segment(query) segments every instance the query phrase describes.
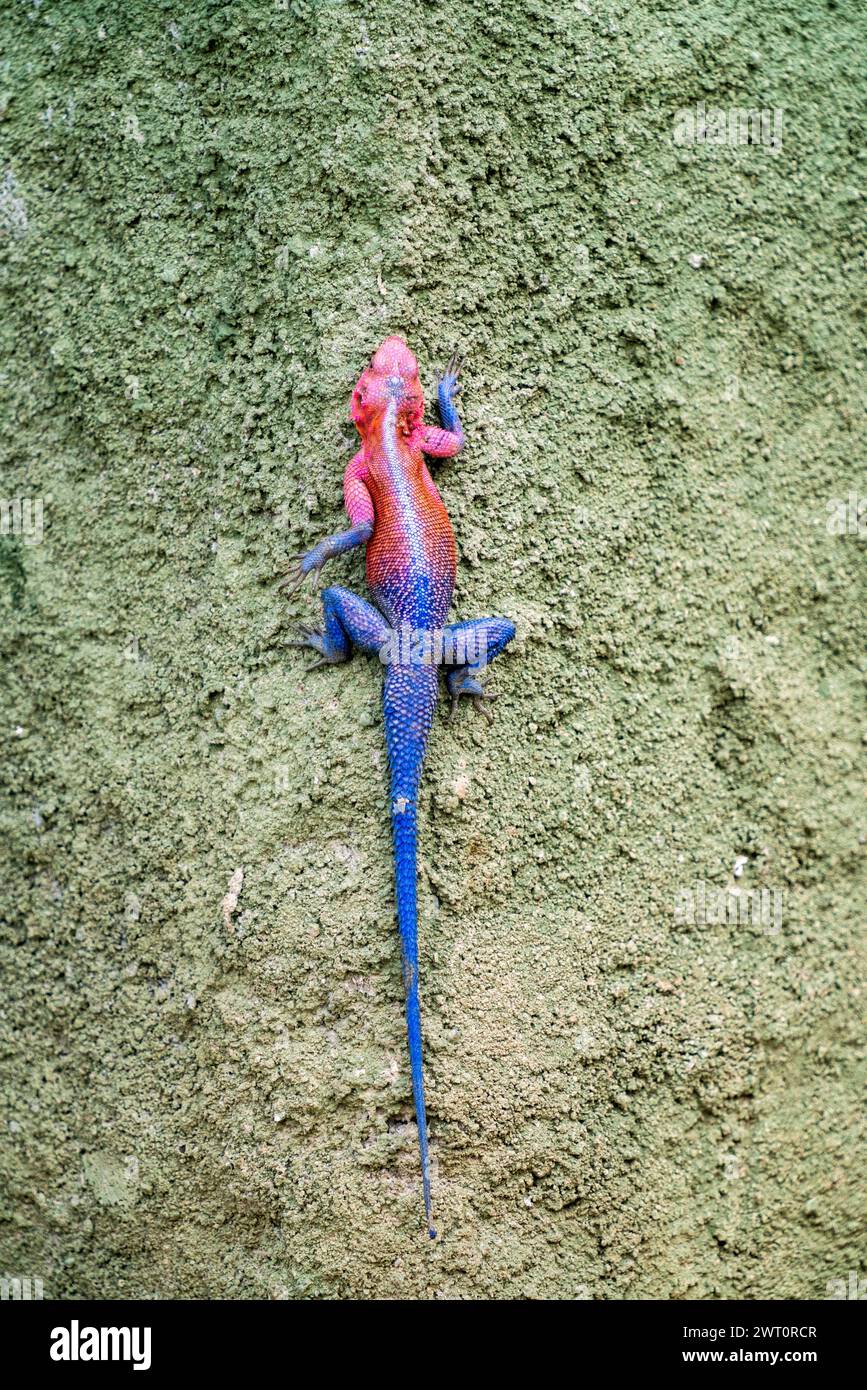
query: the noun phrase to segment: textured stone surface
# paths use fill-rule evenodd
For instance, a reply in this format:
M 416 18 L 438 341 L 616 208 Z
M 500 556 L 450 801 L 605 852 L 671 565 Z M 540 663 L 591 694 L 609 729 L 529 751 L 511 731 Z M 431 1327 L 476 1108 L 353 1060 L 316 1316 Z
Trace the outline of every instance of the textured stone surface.
M 865 485 L 858 397 L 859 205 L 855 175 L 865 21 L 860 5 L 761 0 L 746 7 L 471 0 L 400 7 L 354 3 L 46 3 L 9 6 L 2 19 L 3 497 L 43 499 L 44 533 L 1 537 L 4 740 L 2 1270 L 40 1276 L 53 1297 L 824 1297 L 828 1280 L 862 1267 L 859 1038 L 863 1029 L 864 539 L 828 533 L 829 502 Z M 421 360 L 428 392 L 454 342 L 469 350 L 463 407 L 470 447 L 435 470 L 459 540 L 456 617 L 507 612 L 520 636 L 492 673 L 499 723 L 436 720 L 424 785 L 421 882 L 426 1064 L 440 1241 L 423 1234 L 394 918 L 377 664 L 365 659 L 303 679 L 275 582 L 291 555 L 342 524 L 340 478 L 354 444 L 347 398 L 369 351 L 389 331 L 405 331 Z M 784 108 L 783 149 L 675 145 L 676 112 L 697 104 Z M 782 928 L 677 921 L 678 894 L 698 883 L 782 893 Z M 357 555 L 330 565 L 327 581 L 362 585 Z

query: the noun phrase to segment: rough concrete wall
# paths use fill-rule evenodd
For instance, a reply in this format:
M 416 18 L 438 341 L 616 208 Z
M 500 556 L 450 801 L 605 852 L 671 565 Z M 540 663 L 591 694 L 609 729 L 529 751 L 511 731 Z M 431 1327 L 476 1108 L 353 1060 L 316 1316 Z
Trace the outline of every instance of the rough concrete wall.
M 828 1280 L 859 1266 L 858 1043 L 863 1014 L 863 539 L 830 531 L 828 504 L 864 484 L 857 391 L 859 69 L 866 28 L 860 0 L 667 3 L 483 0 L 401 6 L 338 0 L 173 4 L 50 0 L 6 7 L 3 18 L 4 498 L 43 500 L 43 534 L 6 506 L 2 558 L 5 809 L 1 1265 L 64 1297 L 824 1297 Z M 464 403 L 469 449 L 436 470 L 459 540 L 456 615 L 512 614 L 520 637 L 488 679 L 501 693 L 493 732 L 470 714 L 435 724 L 424 789 L 421 883 L 426 1063 L 440 1241 L 424 1238 L 394 923 L 377 663 L 364 659 L 304 678 L 275 582 L 291 555 L 341 524 L 340 476 L 353 447 L 348 391 L 372 347 L 402 329 L 420 355 L 428 390 L 453 343 L 469 350 Z M 676 111 L 707 105 L 783 108 L 783 148 L 675 144 Z M 689 923 L 683 892 L 766 887 L 783 919 Z M 330 580 L 363 586 L 356 555 L 330 565 Z M 234 913 L 221 903 L 239 866 L 245 877 Z

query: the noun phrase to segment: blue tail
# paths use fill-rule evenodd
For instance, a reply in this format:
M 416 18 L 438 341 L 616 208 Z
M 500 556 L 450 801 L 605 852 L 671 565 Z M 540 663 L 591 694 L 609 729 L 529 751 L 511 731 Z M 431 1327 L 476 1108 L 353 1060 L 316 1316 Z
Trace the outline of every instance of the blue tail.
M 422 766 L 438 692 L 437 669 L 428 666 L 392 664 L 387 670 L 384 689 L 384 721 L 389 758 L 396 897 L 406 1003 L 407 1032 L 413 1093 L 421 1159 L 424 1202 L 429 1234 L 432 1239 L 437 1235 L 432 1224 L 429 1156 L 422 1065 L 422 1042 L 418 971 L 417 867 L 418 793 Z

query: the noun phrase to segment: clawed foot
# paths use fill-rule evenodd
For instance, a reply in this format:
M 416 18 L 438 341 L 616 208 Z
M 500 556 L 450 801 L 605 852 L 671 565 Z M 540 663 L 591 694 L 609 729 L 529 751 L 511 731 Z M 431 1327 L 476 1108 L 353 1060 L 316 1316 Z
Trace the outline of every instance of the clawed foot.
M 275 586 L 276 591 L 282 591 L 287 598 L 292 598 L 301 590 L 307 580 L 312 576 L 314 581 L 313 588 L 317 587 L 322 569 L 325 561 L 317 556 L 316 550 L 312 550 L 298 555 L 294 557 L 286 574 Z
M 498 696 L 494 693 L 484 692 L 481 694 L 473 697 L 472 701 L 474 710 L 484 716 L 489 725 L 493 725 L 494 721 L 493 711 L 484 701 L 494 701 Z M 449 722 L 453 721 L 456 715 L 460 697 L 456 696 L 452 700 L 452 705 Z
M 456 347 L 453 351 L 449 361 L 439 379 L 438 388 L 439 393 L 445 395 L 449 401 L 461 393 L 462 388 L 457 379 L 464 360 L 463 356 Z
M 493 724 L 494 720 L 493 712 L 490 708 L 489 703 L 497 698 L 495 693 L 485 691 L 477 680 L 467 675 L 459 676 L 455 673 L 456 679 L 447 678 L 447 683 L 451 697 L 451 707 L 449 722 L 453 721 L 457 712 L 461 695 L 471 697 L 474 710 L 478 713 L 482 714 L 489 724 Z
M 304 668 L 305 674 L 309 673 L 329 664 L 334 664 L 327 654 L 325 635 L 321 632 L 300 623 L 296 629 L 301 635 L 299 639 L 289 641 L 288 646 L 304 649 L 311 649 L 319 653 L 319 659 Z

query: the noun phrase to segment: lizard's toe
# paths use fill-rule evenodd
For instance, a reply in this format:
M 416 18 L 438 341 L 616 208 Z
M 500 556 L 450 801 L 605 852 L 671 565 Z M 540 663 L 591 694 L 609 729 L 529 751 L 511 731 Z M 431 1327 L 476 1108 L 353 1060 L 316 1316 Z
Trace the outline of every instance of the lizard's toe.
M 341 664 L 348 659 L 347 655 L 335 647 L 325 632 L 310 627 L 305 624 L 298 624 L 296 630 L 301 636 L 287 642 L 288 646 L 315 652 L 317 656 L 316 660 L 304 668 L 304 673 L 307 674 L 323 666 Z
M 283 592 L 284 596 L 291 597 L 299 591 L 307 577 L 307 573 L 302 567 L 301 562 L 303 558 L 301 555 L 294 557 L 286 574 L 276 583 L 275 588 L 278 592 Z
M 323 565 L 310 561 L 310 552 L 305 552 L 294 557 L 286 574 L 275 585 L 276 590 L 283 593 L 287 598 L 292 598 L 301 590 L 307 580 L 312 576 L 316 588 Z
M 310 639 L 323 637 L 321 633 L 305 624 L 297 624 L 296 631 L 301 635 L 287 643 L 288 647 L 307 648 L 314 646 L 319 647 Z
M 473 698 L 473 706 L 476 712 L 482 714 L 486 720 L 491 726 L 494 722 L 494 715 L 488 702 L 495 700 L 497 697 L 495 693 L 484 692 L 482 695 L 478 695 Z
M 326 640 L 324 633 L 305 624 L 297 624 L 296 631 L 299 635 L 287 643 L 289 647 L 304 649 L 312 649 L 324 658 L 326 654 L 325 649 Z
M 467 672 L 453 671 L 447 677 L 447 684 L 451 698 L 450 722 L 454 719 L 457 712 L 461 696 L 466 696 L 472 699 L 473 707 L 476 712 L 482 714 L 488 723 L 493 723 L 493 713 L 486 703 L 497 699 L 496 693 L 485 691 L 477 679 Z
M 440 384 L 446 388 L 451 397 L 460 393 L 462 388 L 457 379 L 464 360 L 464 355 L 455 347 L 445 368 L 440 377 Z

